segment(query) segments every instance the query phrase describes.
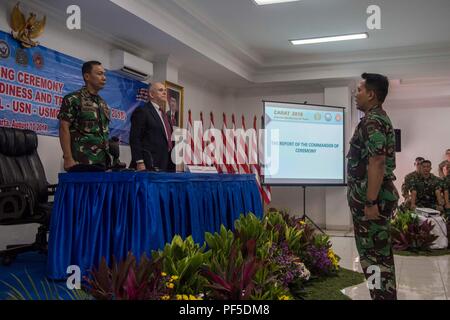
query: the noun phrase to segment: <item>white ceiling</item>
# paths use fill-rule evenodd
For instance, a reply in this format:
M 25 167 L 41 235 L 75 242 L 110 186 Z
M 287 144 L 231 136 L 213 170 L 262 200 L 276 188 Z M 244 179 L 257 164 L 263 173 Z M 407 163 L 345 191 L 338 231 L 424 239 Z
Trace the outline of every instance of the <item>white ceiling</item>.
M 153 8 L 157 5 L 197 34 L 203 37 L 237 59 L 250 70 L 249 75 L 239 71 L 239 67 L 235 66 L 232 71 L 253 83 L 316 81 L 357 78 L 364 71 L 385 73 L 394 78 L 443 77 L 450 77 L 450 20 L 447 15 L 450 11 L 450 0 L 309 0 L 273 5 L 257 6 L 250 0 L 138 0 L 149 8 Z M 290 39 L 352 33 L 368 32 L 370 38 L 366 40 L 299 46 L 293 46 L 289 43 Z M 378 4 L 381 9 L 382 30 L 367 30 L 367 22 L 369 15 L 366 10 L 370 4 Z M 200 53 L 210 56 L 208 50 L 199 50 Z M 224 64 L 228 69 L 232 64 Z
M 202 75 L 220 85 L 237 82 L 241 86 L 249 83 L 243 76 L 231 71 L 226 67 L 226 63 L 218 63 L 199 51 L 192 43 L 186 44 L 167 32 L 160 29 L 158 24 L 147 21 L 147 15 L 143 18 L 137 16 L 121 7 L 112 1 L 106 0 L 28 0 L 28 4 L 41 9 L 39 10 L 55 20 L 60 20 L 59 24 L 64 24 L 67 16 L 66 8 L 73 3 L 81 7 L 82 27 L 81 31 L 74 31 L 70 36 L 76 36 L 80 32 L 89 34 L 93 37 L 108 42 L 113 46 L 120 48 L 153 62 L 166 56 L 170 56 L 170 61 L 179 66 L 181 70 Z M 151 6 L 147 9 L 167 22 L 171 21 L 169 17 L 163 16 L 164 12 L 155 10 L 155 6 Z M 140 2 L 138 0 L 126 0 L 122 1 L 127 5 Z M 244 65 L 234 57 L 232 58 L 245 69 Z M 182 28 L 183 33 L 186 34 L 186 29 Z
M 257 6 L 250 0 L 33 0 L 29 0 L 53 10 L 55 15 L 65 16 L 65 10 L 69 4 L 79 4 L 82 10 L 82 19 L 90 32 L 149 60 L 158 55 L 168 55 L 179 66 L 180 72 L 193 72 L 224 87 L 245 87 L 253 84 L 337 81 L 356 78 L 364 71 L 382 72 L 396 78 L 441 77 L 450 77 L 450 0 L 305 0 L 277 5 Z M 365 40 L 302 46 L 291 46 L 289 39 L 352 33 L 369 32 L 369 39 Z M 366 23 L 368 16 L 366 10 L 369 4 L 378 4 L 381 8 L 382 30 L 367 30 Z
M 387 49 L 402 47 L 444 46 L 450 45 L 450 0 L 444 0 L 319 0 L 305 0 L 275 5 L 257 6 L 250 0 L 173 0 L 174 2 L 196 14 L 237 42 L 243 44 L 266 62 L 296 58 L 300 59 L 306 55 L 321 55 L 333 53 L 345 53 L 357 51 Z M 370 39 L 366 40 L 301 46 L 292 46 L 287 40 L 361 32 L 369 32 Z M 378 4 L 381 9 L 382 30 L 368 30 L 366 24 L 369 15 L 365 12 L 370 4 Z

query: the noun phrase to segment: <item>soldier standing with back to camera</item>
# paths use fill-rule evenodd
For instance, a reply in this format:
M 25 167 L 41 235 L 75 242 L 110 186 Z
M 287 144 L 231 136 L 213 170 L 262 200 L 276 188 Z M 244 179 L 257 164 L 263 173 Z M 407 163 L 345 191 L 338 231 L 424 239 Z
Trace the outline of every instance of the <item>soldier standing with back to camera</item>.
M 365 113 L 355 131 L 350 143 L 350 149 L 348 155 L 348 201 L 353 219 L 356 245 L 360 256 L 360 262 L 365 276 L 369 281 L 371 297 L 375 300 L 396 300 L 397 296 L 396 289 L 395 268 L 391 238 L 390 221 L 392 215 L 398 204 L 399 195 L 393 183 L 395 176 L 393 172 L 396 166 L 395 155 L 395 134 L 391 121 L 382 107 L 389 90 L 389 82 L 386 76 L 376 74 L 363 73 L 363 80 L 359 83 L 356 98 L 357 108 Z M 372 277 L 374 275 L 380 275 L 379 287 Z

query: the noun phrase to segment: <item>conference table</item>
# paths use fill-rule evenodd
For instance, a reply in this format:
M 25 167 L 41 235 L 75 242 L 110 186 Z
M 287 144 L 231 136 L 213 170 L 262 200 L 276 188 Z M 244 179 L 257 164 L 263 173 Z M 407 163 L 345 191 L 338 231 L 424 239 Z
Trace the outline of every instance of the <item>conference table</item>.
M 67 278 L 67 267 L 72 265 L 79 266 L 84 276 L 94 267 L 98 267 L 103 257 L 109 262 L 123 260 L 130 251 L 138 258 L 145 252 L 149 257 L 152 250 L 162 249 L 176 235 L 186 238 L 191 235 L 196 243 L 203 244 L 205 232 L 219 232 L 221 225 L 232 230 L 235 220 L 242 214 L 252 213 L 261 218 L 263 214 L 261 198 L 254 175 L 210 174 L 139 172 L 127 172 L 64 173 L 60 174 L 51 217 L 48 248 L 47 277 L 51 279 L 60 280 Z

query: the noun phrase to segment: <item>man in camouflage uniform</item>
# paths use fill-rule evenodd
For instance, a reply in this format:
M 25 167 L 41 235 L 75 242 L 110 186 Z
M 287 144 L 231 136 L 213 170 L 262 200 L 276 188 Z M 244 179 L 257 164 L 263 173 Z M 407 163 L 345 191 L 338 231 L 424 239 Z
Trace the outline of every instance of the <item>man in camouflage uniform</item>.
M 368 282 L 371 296 L 373 300 L 393 300 L 397 299 L 396 288 L 395 269 L 391 238 L 390 221 L 392 215 L 398 204 L 399 195 L 393 183 L 395 176 L 393 172 L 396 166 L 395 153 L 395 136 L 393 126 L 382 105 L 388 93 L 389 85 L 388 79 L 383 75 L 365 73 L 361 76 L 364 80 L 360 82 L 356 96 L 357 107 L 366 114 L 358 125 L 350 142 L 350 149 L 348 155 L 348 201 L 353 219 L 356 245 L 359 253 L 361 266 Z
M 441 183 L 440 179 L 431 173 L 431 163 L 428 159 L 422 162 L 422 174 L 420 178 L 416 180 L 412 186 L 411 199 L 411 208 L 413 211 L 417 207 L 431 208 L 436 210 L 443 211 L 443 199 L 441 195 L 442 181 Z
M 449 197 L 450 189 L 450 162 L 447 161 L 443 169 L 443 176 L 441 182 L 441 186 L 444 198 L 444 212 L 448 220 L 449 218 L 450 220 L 450 201 Z
M 439 165 L 439 167 L 444 167 L 448 161 L 449 163 L 450 161 L 450 149 L 447 149 L 445 155 L 446 156 L 446 160 L 442 161 Z
M 412 189 L 412 187 L 420 177 L 421 175 L 421 165 L 422 163 L 425 159 L 422 157 L 417 157 L 414 163 L 416 170 L 406 175 L 404 181 L 401 188 L 402 194 L 405 200 L 403 204 L 399 207 L 403 210 L 410 209 L 411 207 L 411 197 L 410 193 Z
M 63 150 L 64 164 L 64 169 L 68 170 L 78 164 L 82 164 L 97 165 L 105 168 L 111 166 L 111 160 L 108 143 L 109 135 L 110 110 L 105 101 L 97 94 L 105 86 L 106 82 L 105 71 L 100 62 L 94 61 L 89 61 L 83 65 L 82 70 L 85 86 L 80 89 L 65 96 L 62 103 L 58 117 L 60 121 L 60 129 L 59 133 L 61 146 Z

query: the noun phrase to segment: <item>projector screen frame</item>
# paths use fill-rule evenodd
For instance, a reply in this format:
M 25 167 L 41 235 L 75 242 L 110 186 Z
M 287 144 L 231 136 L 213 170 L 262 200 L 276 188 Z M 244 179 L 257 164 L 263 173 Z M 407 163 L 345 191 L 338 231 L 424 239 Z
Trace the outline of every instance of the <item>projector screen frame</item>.
M 344 183 L 322 183 L 318 184 L 312 183 L 291 183 L 293 184 L 285 183 L 267 183 L 265 175 L 262 175 L 262 179 L 261 183 L 263 186 L 284 187 L 345 187 L 349 184 L 347 183 L 346 170 L 346 156 L 345 152 L 346 130 L 346 108 L 341 106 L 328 105 L 318 104 L 311 104 L 306 101 L 304 102 L 289 102 L 285 101 L 265 100 L 263 98 L 262 102 L 263 116 L 261 119 L 261 128 L 265 130 L 265 103 L 276 103 L 294 105 L 314 106 L 338 109 L 341 109 L 343 113 L 343 144 L 343 179 Z M 265 145 L 265 139 L 264 141 L 264 147 Z

